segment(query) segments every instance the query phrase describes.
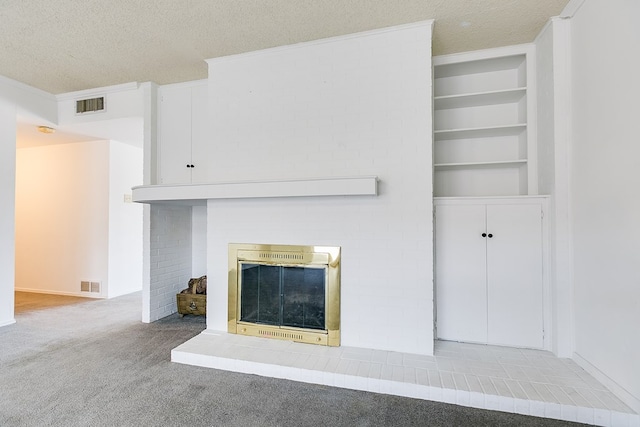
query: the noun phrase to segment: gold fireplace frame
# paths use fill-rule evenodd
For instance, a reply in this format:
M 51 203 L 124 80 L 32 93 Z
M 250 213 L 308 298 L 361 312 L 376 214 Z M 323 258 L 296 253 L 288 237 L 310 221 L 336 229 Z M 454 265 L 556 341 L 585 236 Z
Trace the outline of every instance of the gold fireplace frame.
M 340 265 L 341 247 L 250 244 L 230 243 L 228 247 L 228 332 L 231 333 L 331 346 L 340 346 Z M 240 321 L 240 286 L 238 273 L 240 262 L 253 262 L 266 265 L 289 266 L 327 266 L 327 280 L 325 294 L 325 330 L 316 330 L 277 326 L 259 324 Z

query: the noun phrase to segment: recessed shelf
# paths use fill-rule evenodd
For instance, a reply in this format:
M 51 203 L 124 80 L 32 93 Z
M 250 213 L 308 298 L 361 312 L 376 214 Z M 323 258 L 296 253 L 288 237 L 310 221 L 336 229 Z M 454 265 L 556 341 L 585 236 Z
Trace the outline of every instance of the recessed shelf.
M 434 57 L 434 93 L 436 97 L 478 92 L 508 90 L 527 86 L 526 71 L 526 55 L 519 53 L 503 55 L 496 50 L 497 56 L 491 57 L 486 55 L 493 55 L 487 51 L 478 53 L 458 54 Z M 464 57 L 470 58 L 467 62 Z
M 510 125 L 484 127 L 453 129 L 434 130 L 434 137 L 435 141 L 443 140 L 469 138 L 476 138 L 506 136 L 510 136 L 517 135 L 527 129 L 525 123 L 519 123 Z
M 526 164 L 528 160 L 510 160 L 508 161 L 478 162 L 443 163 L 434 164 L 435 169 L 439 170 L 443 170 L 465 168 L 471 169 L 472 168 L 480 169 L 495 168 L 507 168 L 518 167 Z
M 533 194 L 537 192 L 535 137 L 535 83 L 530 72 L 535 69 L 529 61 L 532 51 L 527 45 L 511 48 L 500 48 L 434 57 L 434 69 L 434 132 L 433 139 L 434 195 L 439 196 L 508 196 Z
M 433 61 L 434 65 L 434 79 L 461 76 L 466 77 L 470 75 L 482 73 L 486 74 L 490 73 L 494 74 L 501 71 L 508 71 L 518 69 L 523 63 L 525 58 L 520 52 L 515 54 L 498 57 L 478 58 L 466 61 L 460 61 L 458 57 L 462 54 L 458 54 L 435 57 Z M 479 53 L 475 51 L 474 55 Z
M 519 87 L 519 88 L 471 93 L 455 95 L 441 96 L 434 97 L 434 108 L 438 110 L 458 108 L 462 108 L 500 104 L 519 102 L 526 94 L 526 87 Z

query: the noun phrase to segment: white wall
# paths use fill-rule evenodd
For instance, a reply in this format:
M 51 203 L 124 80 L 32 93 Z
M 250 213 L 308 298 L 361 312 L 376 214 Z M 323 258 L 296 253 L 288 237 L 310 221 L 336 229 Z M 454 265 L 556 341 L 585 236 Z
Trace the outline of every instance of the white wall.
M 342 246 L 341 329 L 342 345 L 426 354 L 433 353 L 432 185 L 431 22 L 408 26 L 209 61 L 211 145 L 207 168 L 209 181 L 257 180 L 376 175 L 380 180 L 378 197 L 340 197 L 284 199 L 218 200 L 208 203 L 208 329 L 227 329 L 227 270 L 228 242 Z
M 0 327 L 14 322 L 14 272 L 15 250 L 14 244 L 15 224 L 15 204 L 16 138 L 16 107 L 0 98 L 0 199 L 2 203 L 0 210 Z
M 68 125 L 73 124 L 80 128 L 78 125 L 86 124 L 91 126 L 95 126 L 97 122 L 136 117 L 141 117 L 144 112 L 145 103 L 144 94 L 146 87 L 140 87 L 134 82 L 100 88 L 64 93 L 57 96 L 58 117 L 61 124 Z M 95 98 L 93 97 L 105 97 L 105 106 L 104 110 L 98 113 L 94 113 L 76 114 L 76 100 L 81 99 Z
M 141 290 L 142 286 L 142 231 L 143 209 L 142 205 L 124 201 L 124 195 L 131 195 L 131 188 L 136 185 L 141 185 L 143 176 L 142 169 L 142 148 L 136 147 L 112 140 L 109 145 L 109 197 L 108 274 L 108 285 L 107 294 L 109 298 Z
M 536 84 L 537 94 L 537 120 L 538 130 L 537 149 L 539 170 L 538 175 L 538 187 L 540 194 L 553 194 L 555 181 L 555 161 L 554 150 L 555 136 L 554 132 L 555 126 L 555 99 L 553 50 L 554 28 L 552 20 L 543 29 L 535 41 L 536 49 L 536 74 L 537 80 Z
M 16 165 L 16 120 L 18 114 L 31 117 L 35 116 L 46 122 L 54 122 L 57 118 L 57 104 L 54 96 L 16 81 L 0 76 L 0 200 L 2 204 L 0 211 L 0 326 L 14 323 L 15 251 L 15 197 Z
M 37 118 L 39 122 L 48 123 L 57 123 L 57 102 L 55 96 L 17 81 L 1 76 L 0 77 L 0 97 L 16 108 L 19 115 L 26 116 L 32 118 Z
M 609 380 L 608 385 L 639 412 L 640 406 L 640 270 L 640 199 L 637 192 L 640 187 L 640 105 L 637 98 L 640 93 L 640 26 L 636 23 L 640 12 L 640 2 L 633 0 L 618 0 L 609 2 L 585 1 L 571 21 L 572 69 L 573 84 L 572 203 L 574 238 L 575 345 L 576 359 L 590 370 Z
M 207 211 L 206 206 L 192 206 L 192 277 L 199 277 L 206 274 L 207 270 Z
M 569 154 L 570 98 L 568 88 L 570 84 L 569 63 L 569 21 L 558 18 L 552 18 L 536 39 L 537 113 L 538 138 L 537 140 L 539 169 L 538 173 L 540 194 L 551 195 L 548 213 L 550 244 L 549 274 L 552 305 L 551 310 L 551 330 L 544 331 L 551 335 L 552 349 L 559 357 L 571 357 L 573 353 L 573 311 L 571 269 L 571 246 L 569 212 Z
M 16 157 L 16 290 L 109 298 L 142 289 L 142 206 L 124 201 L 124 194 L 131 194 L 131 186 L 142 184 L 142 149 L 114 141 L 93 141 L 18 149 Z M 82 280 L 101 282 L 101 293 L 80 293 L 80 284 Z
M 108 233 L 109 211 L 108 201 L 109 181 L 109 141 L 94 141 L 90 142 L 17 149 L 16 196 L 16 289 L 61 294 L 76 295 L 80 293 L 80 281 L 85 280 L 102 282 L 103 292 L 108 278 Z
M 157 86 L 155 83 L 147 82 L 140 85 L 143 104 L 143 183 L 145 185 L 157 184 L 157 173 Z M 142 272 L 142 307 L 141 320 L 147 323 L 151 321 L 151 233 L 151 206 L 147 204 L 143 204 L 143 222 L 142 237 L 143 241 Z
M 192 226 L 192 210 L 190 206 L 168 205 L 155 204 L 150 207 L 149 223 L 151 236 L 149 245 L 150 255 L 150 273 L 149 284 L 144 283 L 145 293 L 149 294 L 148 312 L 143 305 L 143 322 L 151 322 L 163 318 L 177 311 L 176 294 L 182 290 L 188 287 L 188 281 L 191 277 L 192 261 L 192 244 L 191 240 Z

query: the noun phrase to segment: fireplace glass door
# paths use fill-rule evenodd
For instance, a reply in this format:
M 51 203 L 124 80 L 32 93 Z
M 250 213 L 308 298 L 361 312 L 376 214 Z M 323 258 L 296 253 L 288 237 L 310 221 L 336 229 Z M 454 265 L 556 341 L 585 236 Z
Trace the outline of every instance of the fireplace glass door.
M 325 267 L 305 267 L 270 265 L 251 263 L 241 263 L 240 292 L 240 321 L 277 326 L 311 329 L 325 330 L 325 313 L 327 272 Z

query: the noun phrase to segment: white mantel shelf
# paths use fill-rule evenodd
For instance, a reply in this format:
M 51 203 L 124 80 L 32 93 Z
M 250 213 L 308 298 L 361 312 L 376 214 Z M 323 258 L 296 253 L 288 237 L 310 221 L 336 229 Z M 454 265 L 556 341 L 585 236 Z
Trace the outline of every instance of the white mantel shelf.
M 159 185 L 138 186 L 133 187 L 132 201 L 140 203 L 177 203 L 191 205 L 200 205 L 211 199 L 268 198 L 283 197 L 343 196 L 376 196 L 378 178 L 374 176 L 359 176 L 361 177 L 321 178 L 290 180 L 245 181 L 218 183 L 194 184 Z

